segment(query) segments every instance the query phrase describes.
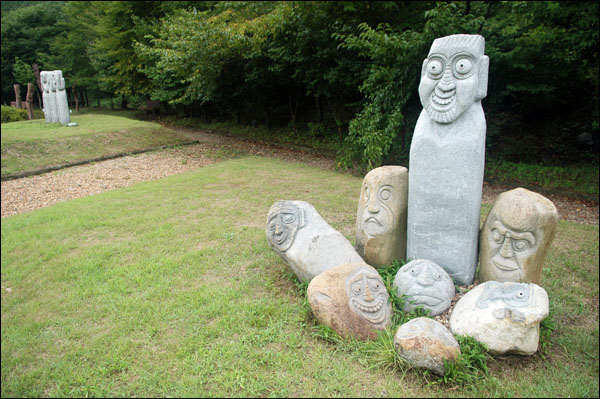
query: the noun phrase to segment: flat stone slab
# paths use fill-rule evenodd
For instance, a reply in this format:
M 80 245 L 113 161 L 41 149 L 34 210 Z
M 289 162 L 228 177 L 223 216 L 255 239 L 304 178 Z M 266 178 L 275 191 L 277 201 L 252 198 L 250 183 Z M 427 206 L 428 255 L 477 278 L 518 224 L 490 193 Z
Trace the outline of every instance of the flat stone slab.
M 546 291 L 534 283 L 523 283 L 488 281 L 477 286 L 463 296 L 454 307 L 449 321 L 452 334 L 470 336 L 482 343 L 486 344 L 491 354 L 502 354 L 509 353 L 523 355 L 532 355 L 537 351 L 539 340 L 539 326 L 542 320 L 548 316 L 549 310 L 549 300 Z
M 312 205 L 305 201 L 287 200 L 278 201 L 271 207 L 267 219 L 266 236 L 270 246 L 292 269 L 300 281 L 309 281 L 319 274 L 336 266 L 348 263 L 365 263 L 348 240 L 340 233 L 331 227 L 320 215 Z
M 391 322 L 392 308 L 386 288 L 383 281 L 375 268 L 363 263 L 356 264 L 344 264 L 325 271 L 313 278 L 308 287 L 307 294 L 309 303 L 314 315 L 320 323 L 331 328 L 343 337 L 351 336 L 364 340 L 376 338 L 379 330 L 384 330 Z
M 451 278 L 448 274 L 442 267 L 431 261 L 426 259 L 420 259 L 409 262 L 399 269 L 395 277 L 393 285 L 397 292 L 398 296 L 406 295 L 403 310 L 409 312 L 419 306 L 430 311 L 430 316 L 435 316 L 444 312 L 450 305 L 455 293 L 455 287 Z
M 396 350 L 400 357 L 409 363 L 413 367 L 428 369 L 439 375 L 444 375 L 446 371 L 444 365 L 444 360 L 449 361 L 455 361 L 460 354 L 460 346 L 449 330 L 440 323 L 434 320 L 424 317 L 418 317 L 400 326 L 397 331 L 394 338 L 394 345 Z

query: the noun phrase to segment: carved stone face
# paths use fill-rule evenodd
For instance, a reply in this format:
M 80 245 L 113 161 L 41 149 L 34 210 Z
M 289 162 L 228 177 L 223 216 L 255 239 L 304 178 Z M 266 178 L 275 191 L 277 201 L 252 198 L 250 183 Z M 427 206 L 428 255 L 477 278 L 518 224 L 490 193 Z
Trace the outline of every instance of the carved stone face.
M 383 323 L 389 318 L 388 309 L 388 303 L 389 295 L 379 274 L 361 266 L 357 271 L 350 275 L 346 282 L 346 292 L 349 298 L 349 306 L 351 310 L 370 322 L 377 325 Z
M 40 74 L 40 77 L 43 91 L 47 93 L 50 91 L 50 86 L 48 72 L 44 71 L 43 70 Z
M 495 281 L 489 281 L 484 290 L 476 301 L 476 306 L 481 309 L 486 309 L 493 301 L 502 301 L 507 306 L 513 308 L 521 308 L 526 307 L 530 304 L 531 294 L 530 284 L 522 283 L 516 283 L 512 284 L 508 283 L 503 283 Z
M 62 71 L 58 70 L 56 70 L 52 72 L 54 80 L 54 82 L 56 90 L 63 90 L 64 88 L 62 84 L 62 80 L 63 76 L 62 75 Z
M 487 56 L 483 55 L 484 39 L 478 35 L 454 35 L 434 40 L 428 58 L 424 60 L 419 88 L 419 93 L 422 105 L 430 117 L 436 122 L 445 124 L 453 122 L 473 104 L 486 96 L 487 88 L 487 77 L 489 60 Z
M 296 236 L 298 230 L 305 226 L 306 223 L 304 211 L 289 201 L 278 201 L 270 208 L 267 225 L 267 235 L 269 243 L 280 251 L 285 252 L 292 244 Z
M 431 315 L 438 315 L 447 309 L 450 305 L 455 292 L 454 284 L 451 278 L 445 270 L 434 262 L 424 259 L 417 259 L 406 264 L 399 270 L 394 281 L 394 285 L 399 296 L 404 295 L 408 297 L 404 309 L 406 312 L 412 310 L 418 306 L 420 306 L 431 311 Z
M 539 281 L 543 258 L 551 240 L 558 216 L 555 207 L 550 201 L 538 194 L 524 189 L 516 189 L 502 194 L 498 198 L 495 204 L 482 227 L 480 244 L 481 248 L 480 257 L 480 281 L 492 280 L 497 281 L 532 282 Z

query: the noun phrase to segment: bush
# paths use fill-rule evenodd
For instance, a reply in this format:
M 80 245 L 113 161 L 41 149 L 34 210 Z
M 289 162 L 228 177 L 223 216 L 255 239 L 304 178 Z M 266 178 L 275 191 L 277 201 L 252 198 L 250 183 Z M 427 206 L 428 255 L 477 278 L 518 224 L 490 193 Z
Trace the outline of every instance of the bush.
M 1 105 L 1 123 L 14 122 L 18 121 L 27 120 L 27 111 L 24 109 L 20 109 L 9 106 Z

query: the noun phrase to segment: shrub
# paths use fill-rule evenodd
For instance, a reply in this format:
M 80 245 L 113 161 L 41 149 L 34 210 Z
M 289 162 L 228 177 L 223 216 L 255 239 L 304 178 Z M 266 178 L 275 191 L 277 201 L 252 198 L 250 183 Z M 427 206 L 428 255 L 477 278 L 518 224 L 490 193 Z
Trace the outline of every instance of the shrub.
M 20 109 L 9 106 L 1 105 L 1 123 L 14 122 L 16 121 L 27 120 L 27 111 L 24 109 Z

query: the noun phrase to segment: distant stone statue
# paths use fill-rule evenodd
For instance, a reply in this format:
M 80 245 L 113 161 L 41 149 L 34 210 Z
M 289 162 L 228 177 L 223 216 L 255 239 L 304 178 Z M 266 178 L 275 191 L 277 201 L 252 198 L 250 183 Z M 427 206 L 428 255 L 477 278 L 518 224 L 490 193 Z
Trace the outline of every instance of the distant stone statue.
M 423 64 L 419 92 L 423 108 L 416 125 L 410 151 L 407 228 L 407 259 L 429 259 L 442 266 L 459 285 L 469 285 L 473 280 L 477 264 L 477 252 L 484 164 L 486 123 L 481 101 L 487 95 L 487 87 L 489 59 L 484 54 L 485 39 L 478 35 L 452 35 L 435 40 Z
M 408 170 L 401 166 L 383 166 L 370 171 L 364 178 L 359 201 L 357 217 L 356 250 L 368 264 L 375 267 L 391 264 L 394 259 L 403 260 L 406 256 L 406 217 L 408 189 Z
M 56 85 L 54 79 L 53 73 L 48 71 L 41 71 L 40 75 L 43 92 L 43 98 L 44 110 L 45 119 L 47 123 L 54 123 L 58 122 L 58 114 L 56 108 Z
M 481 231 L 480 244 L 480 263 L 479 278 L 480 282 L 491 280 L 531 283 L 540 284 L 541 274 L 544 259 L 553 237 L 558 220 L 558 213 L 554 204 L 548 199 L 541 195 L 523 188 L 517 188 L 500 194 L 494 204 L 492 209 L 488 215 Z
M 65 89 L 65 81 L 60 70 L 53 71 L 54 78 L 56 82 L 56 105 L 58 117 L 58 122 L 64 125 L 70 123 L 70 115 L 66 92 Z

